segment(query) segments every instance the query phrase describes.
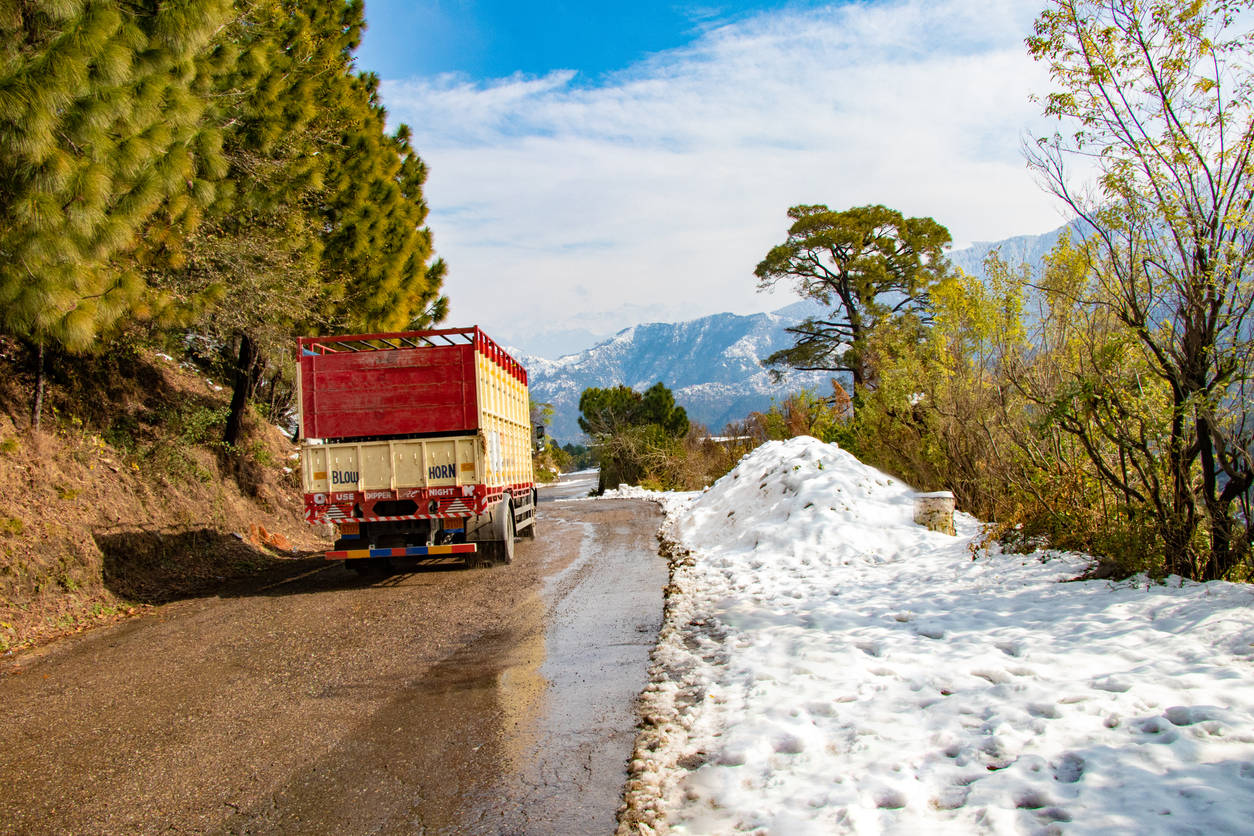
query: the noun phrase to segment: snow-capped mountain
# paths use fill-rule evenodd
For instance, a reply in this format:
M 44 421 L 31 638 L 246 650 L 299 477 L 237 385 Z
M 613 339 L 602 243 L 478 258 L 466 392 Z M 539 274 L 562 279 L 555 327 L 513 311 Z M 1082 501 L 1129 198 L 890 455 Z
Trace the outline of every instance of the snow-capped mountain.
M 831 374 L 790 372 L 778 384 L 759 360 L 792 343 L 785 330 L 818 310 L 808 302 L 799 302 L 775 312 L 746 315 L 723 313 L 679 323 L 649 323 L 626 328 L 610 339 L 584 351 L 554 360 L 518 355 L 529 371 L 532 399 L 553 404 L 555 414 L 548 432 L 563 442 L 577 439 L 581 434 L 577 424 L 579 397 L 586 388 L 625 384 L 640 391 L 661 381 L 675 393 L 676 401 L 686 409 L 690 418 L 719 432 L 728 422 L 746 417 L 751 411 L 768 409 L 772 399 L 806 388 L 829 392 Z

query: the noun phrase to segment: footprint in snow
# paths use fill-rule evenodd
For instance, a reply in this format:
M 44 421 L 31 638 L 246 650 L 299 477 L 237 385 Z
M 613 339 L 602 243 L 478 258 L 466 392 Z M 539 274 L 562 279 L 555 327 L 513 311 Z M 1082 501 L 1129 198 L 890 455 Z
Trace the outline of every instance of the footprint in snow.
M 906 798 L 904 794 L 897 790 L 893 789 L 885 789 L 876 793 L 875 799 L 877 808 L 886 809 L 900 809 L 906 806 Z
M 1147 735 L 1152 735 L 1151 741 L 1157 743 L 1164 743 L 1169 744 L 1178 740 L 1179 734 L 1174 727 L 1163 717 L 1156 716 L 1140 721 L 1136 726 L 1138 730 Z
M 1027 709 L 1032 716 L 1045 719 L 1057 719 L 1061 716 L 1058 708 L 1055 704 L 1047 703 L 1029 703 Z
M 952 786 L 942 789 L 938 795 L 931 800 L 931 806 L 938 810 L 955 810 L 964 806 L 970 793 L 970 788 L 965 786 Z
M 999 738 L 995 736 L 988 736 L 980 745 L 979 749 L 987 756 L 996 760 L 1005 759 L 1008 753 L 1004 742 Z
M 834 717 L 836 714 L 835 708 L 830 704 L 825 702 L 811 702 L 806 705 L 805 709 L 810 715 L 818 717 Z
M 1077 783 L 1082 777 L 1085 771 L 1086 762 L 1080 755 L 1073 753 L 1068 753 L 1063 755 L 1053 767 L 1054 779 L 1061 783 Z
M 935 625 L 920 625 L 915 628 L 916 635 L 927 638 L 937 640 L 943 639 L 946 634 L 944 629 Z
M 1096 679 L 1093 683 L 1093 688 L 1114 693 L 1124 693 L 1131 689 L 1131 682 L 1122 677 L 1112 675 Z
M 855 642 L 855 647 L 870 656 L 879 658 L 882 654 L 882 645 L 877 642 L 865 642 Z
M 1176 706 L 1168 708 L 1164 713 L 1164 717 L 1175 726 L 1186 726 L 1209 721 L 1221 721 L 1225 719 L 1225 711 L 1217 706 L 1201 705 L 1197 706 Z
M 1023 646 L 1021 642 L 1015 641 L 999 641 L 994 644 L 995 647 L 1007 655 L 1014 657 L 1021 657 Z
M 1061 807 L 1052 806 L 1040 810 L 1037 815 L 1043 820 L 1052 823 L 1073 821 L 1071 814 Z
M 793 755 L 802 753 L 805 747 L 803 741 L 798 737 L 788 734 L 779 734 L 773 741 L 773 748 L 776 753 Z
M 1016 796 L 1015 803 L 1017 808 L 1024 809 L 1037 810 L 1048 807 L 1052 804 L 1051 799 L 1044 793 L 1038 790 L 1032 789 L 1028 789 L 1021 792 Z

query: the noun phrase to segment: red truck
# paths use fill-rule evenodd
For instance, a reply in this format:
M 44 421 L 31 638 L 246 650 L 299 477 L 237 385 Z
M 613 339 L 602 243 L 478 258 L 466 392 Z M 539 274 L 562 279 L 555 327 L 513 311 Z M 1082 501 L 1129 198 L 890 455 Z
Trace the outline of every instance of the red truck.
M 526 369 L 476 327 L 299 339 L 298 391 L 302 481 L 305 495 L 305 519 L 312 524 L 332 524 L 339 530 L 335 545 L 325 556 L 361 571 L 389 566 L 392 558 L 455 556 L 474 566 L 512 561 L 516 534 L 534 537 L 537 494 L 532 469 L 532 433 Z

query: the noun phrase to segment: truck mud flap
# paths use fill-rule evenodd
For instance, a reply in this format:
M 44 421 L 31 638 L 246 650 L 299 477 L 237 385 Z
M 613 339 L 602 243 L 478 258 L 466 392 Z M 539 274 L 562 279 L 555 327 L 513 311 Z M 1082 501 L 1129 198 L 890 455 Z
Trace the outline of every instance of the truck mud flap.
M 439 556 L 472 554 L 478 551 L 476 543 L 462 543 L 458 544 L 407 547 L 399 548 L 383 548 L 329 551 L 325 553 L 326 559 L 331 560 L 417 556 Z

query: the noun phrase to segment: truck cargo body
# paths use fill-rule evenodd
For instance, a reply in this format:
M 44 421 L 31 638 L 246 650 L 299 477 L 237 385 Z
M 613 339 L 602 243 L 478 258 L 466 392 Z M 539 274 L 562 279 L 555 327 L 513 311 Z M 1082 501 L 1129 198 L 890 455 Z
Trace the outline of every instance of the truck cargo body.
M 338 527 L 337 546 L 327 553 L 328 559 L 384 559 L 395 556 L 459 555 L 471 563 L 511 559 L 515 531 L 534 536 L 535 485 L 532 470 L 530 413 L 526 370 L 477 328 L 300 339 L 298 382 L 302 445 L 301 468 L 307 522 Z

